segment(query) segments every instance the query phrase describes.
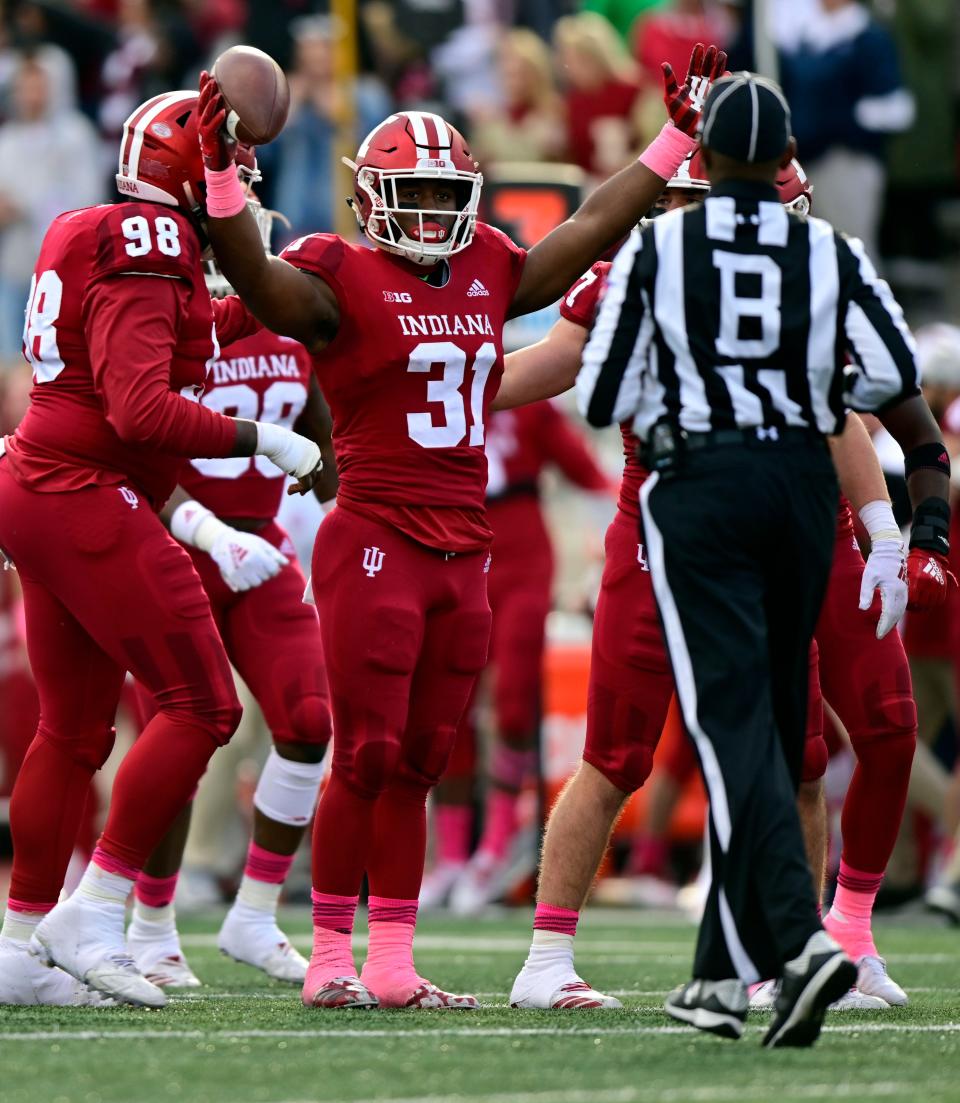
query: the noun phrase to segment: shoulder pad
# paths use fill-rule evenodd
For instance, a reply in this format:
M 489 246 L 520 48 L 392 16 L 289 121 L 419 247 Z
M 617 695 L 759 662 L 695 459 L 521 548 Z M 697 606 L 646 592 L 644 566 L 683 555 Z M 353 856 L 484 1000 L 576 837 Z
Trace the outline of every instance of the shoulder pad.
M 280 257 L 296 267 L 323 277 L 335 275 L 342 266 L 348 247 L 342 238 L 335 234 L 319 233 L 304 236 L 295 240 L 282 250 Z

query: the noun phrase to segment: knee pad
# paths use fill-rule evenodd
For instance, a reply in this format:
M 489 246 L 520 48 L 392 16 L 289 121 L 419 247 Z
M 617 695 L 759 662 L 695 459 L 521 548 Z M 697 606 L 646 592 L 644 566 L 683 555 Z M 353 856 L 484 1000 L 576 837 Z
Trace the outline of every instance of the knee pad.
M 452 753 L 456 735 L 455 729 L 448 727 L 436 727 L 427 731 L 406 733 L 403 753 L 398 765 L 398 776 L 405 784 L 422 787 L 426 790 L 436 786 L 446 771 Z
M 272 748 L 261 774 L 253 799 L 254 806 L 271 820 L 290 826 L 306 826 L 313 813 L 323 773 L 322 759 L 316 762 L 296 762 L 281 756 Z
M 372 799 L 380 795 L 396 777 L 400 758 L 400 745 L 398 739 L 378 738 L 369 738 L 359 745 L 346 752 L 334 755 L 334 768 L 347 786 L 360 797 Z
M 858 760 L 862 761 L 878 757 L 892 769 L 904 769 L 909 773 L 915 751 L 917 730 L 915 706 L 911 700 L 908 708 L 906 703 L 896 710 L 887 712 L 883 722 L 871 723 L 869 727 L 849 731 L 851 743 Z
M 807 783 L 815 781 L 823 777 L 826 771 L 829 755 L 826 742 L 822 733 L 807 738 L 804 745 L 803 759 L 800 778 L 801 783 Z
M 448 758 L 446 770 L 444 775 L 447 780 L 473 778 L 477 768 L 476 734 L 472 724 L 463 721 L 457 731 L 452 750 Z
M 79 732 L 71 732 L 69 738 L 62 733 L 46 728 L 41 722 L 37 734 L 64 754 L 79 766 L 93 773 L 99 770 L 107 760 L 113 748 L 116 736 L 116 730 L 112 725 L 94 726 Z
M 457 631 L 452 639 L 448 659 L 449 669 L 462 674 L 479 674 L 485 667 L 488 660 L 492 614 L 485 611 L 465 613 L 458 618 Z
M 643 744 L 620 747 L 616 754 L 607 753 L 599 754 L 584 750 L 583 759 L 600 773 L 616 788 L 626 794 L 630 794 L 642 787 L 652 772 L 653 762 L 653 749 Z
M 326 698 L 318 693 L 308 693 L 291 701 L 288 709 L 287 730 L 282 733 L 275 733 L 275 738 L 280 742 L 297 744 L 304 756 L 312 762 L 322 761 L 332 731 L 330 710 Z
M 218 745 L 224 745 L 229 742 L 238 727 L 243 714 L 242 706 L 235 693 L 231 697 L 217 698 L 205 706 L 198 709 L 194 719 L 206 729 Z

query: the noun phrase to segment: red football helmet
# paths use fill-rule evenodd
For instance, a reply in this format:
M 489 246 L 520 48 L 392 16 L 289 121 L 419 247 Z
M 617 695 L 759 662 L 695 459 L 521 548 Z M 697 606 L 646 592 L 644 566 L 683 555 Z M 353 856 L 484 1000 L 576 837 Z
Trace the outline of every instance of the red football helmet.
M 202 219 L 205 215 L 205 193 L 204 172 L 197 127 L 197 93 L 192 91 L 174 91 L 153 97 L 139 106 L 124 123 L 116 179 L 118 190 L 125 195 L 177 207 Z M 252 183 L 259 179 L 254 147 L 240 144 L 237 149 L 238 173 L 243 181 Z
M 472 240 L 476 224 L 482 177 L 462 135 L 439 116 L 430 112 L 409 111 L 393 114 L 368 134 L 359 148 L 356 161 L 342 160 L 354 173 L 355 199 L 351 202 L 361 228 L 376 245 L 416 263 L 428 265 L 463 250 Z M 418 210 L 418 225 L 407 235 L 394 217 L 398 213 L 415 213 L 408 207 L 400 207 L 397 196 L 397 181 L 412 179 L 450 181 L 457 197 L 456 211 Z M 445 222 L 452 214 L 454 223 L 448 227 Z
M 665 185 L 665 190 L 675 190 L 707 192 L 711 186 L 704 167 L 699 146 L 687 156 L 675 174 Z
M 780 170 L 776 179 L 776 185 L 781 202 L 790 211 L 805 215 L 811 211 L 813 187 L 798 160 L 794 158 L 787 167 Z

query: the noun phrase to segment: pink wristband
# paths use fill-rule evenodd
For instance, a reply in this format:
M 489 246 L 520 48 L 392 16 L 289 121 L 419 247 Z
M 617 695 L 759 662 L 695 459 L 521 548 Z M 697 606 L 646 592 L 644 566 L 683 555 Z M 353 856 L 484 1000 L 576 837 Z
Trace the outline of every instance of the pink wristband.
M 675 127 L 672 122 L 666 122 L 658 135 L 637 159 L 655 174 L 666 180 L 670 180 L 686 158 L 697 146 L 697 140 Z
M 215 170 L 205 167 L 204 173 L 207 190 L 206 201 L 206 209 L 208 217 L 221 218 L 228 218 L 240 213 L 246 205 L 246 196 L 238 178 L 236 166 L 232 164 L 223 170 Z

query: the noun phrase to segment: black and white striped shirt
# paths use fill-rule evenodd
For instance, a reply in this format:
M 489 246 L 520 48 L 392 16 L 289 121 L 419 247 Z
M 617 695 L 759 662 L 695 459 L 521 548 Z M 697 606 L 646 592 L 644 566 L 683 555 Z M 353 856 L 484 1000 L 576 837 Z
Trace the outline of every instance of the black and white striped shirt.
M 645 440 L 654 424 L 665 421 L 687 432 L 784 427 L 814 428 L 828 435 L 842 430 L 846 408 L 869 412 L 918 392 L 914 342 L 887 284 L 880 279 L 858 240 L 842 237 L 827 222 L 786 212 L 772 186 L 746 181 L 725 181 L 712 189 L 704 204 L 663 215 L 631 236 L 613 263 L 577 379 L 578 406 L 590 423 L 599 426 L 631 420 L 636 435 Z

